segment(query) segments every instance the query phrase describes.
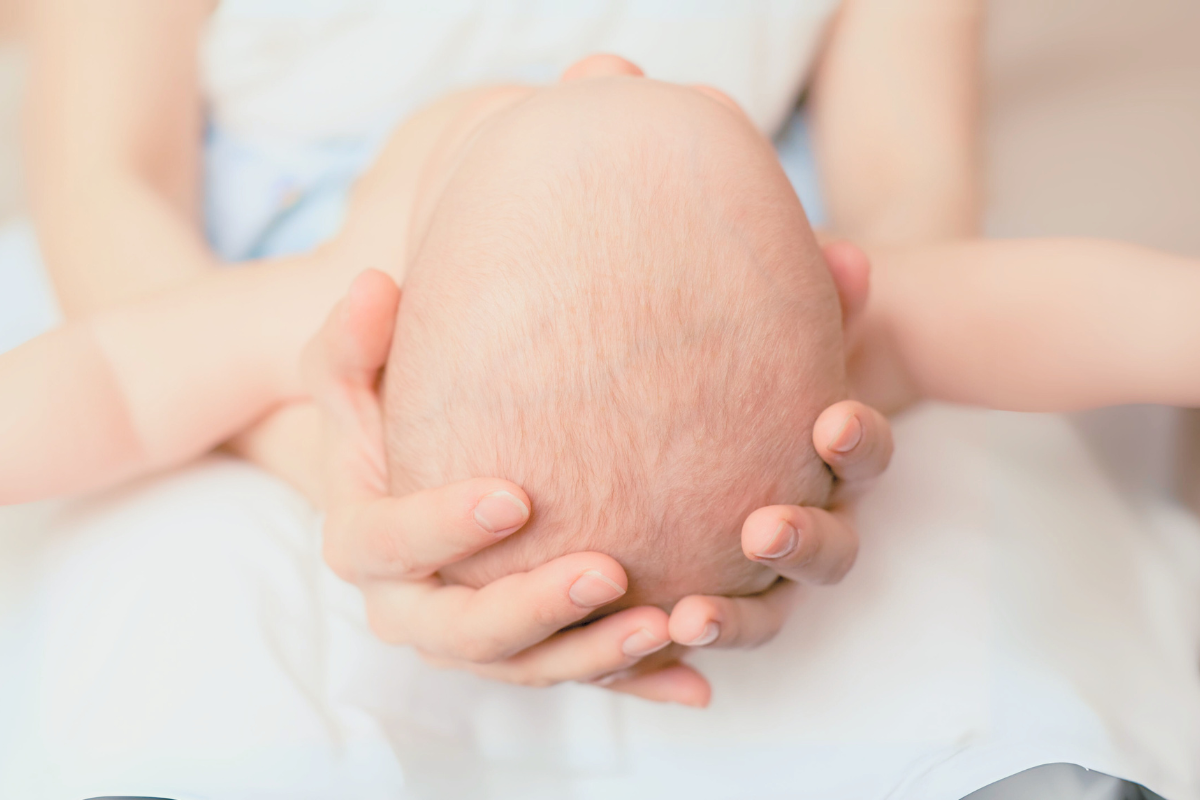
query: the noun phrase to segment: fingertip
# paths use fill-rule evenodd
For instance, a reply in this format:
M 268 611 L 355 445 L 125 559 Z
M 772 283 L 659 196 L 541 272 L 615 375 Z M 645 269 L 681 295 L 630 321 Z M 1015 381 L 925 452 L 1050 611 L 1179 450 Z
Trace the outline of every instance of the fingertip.
M 664 703 L 673 703 L 699 709 L 707 708 L 711 701 L 712 691 L 709 682 L 695 669 L 684 664 L 676 663 L 648 673 L 609 682 L 606 688 L 636 696 L 649 701 Z
M 894 446 L 890 424 L 884 416 L 872 408 L 856 401 L 846 400 L 832 405 L 820 414 L 813 428 L 813 443 L 819 455 L 841 479 L 850 481 L 874 479 L 885 470 L 890 462 Z
M 563 73 L 561 79 L 563 83 L 586 78 L 614 76 L 644 77 L 644 73 L 640 67 L 624 58 L 613 54 L 603 53 L 597 53 L 586 56 L 570 65 Z
M 664 682 L 669 684 L 669 702 L 699 709 L 705 709 L 710 705 L 712 696 L 712 686 L 697 670 L 684 664 L 677 664 L 659 671 Z
M 624 596 L 628 589 L 628 578 L 624 570 L 616 560 L 604 554 L 596 552 L 582 552 L 561 556 L 536 568 L 533 572 L 545 575 L 552 583 L 560 585 L 566 596 L 581 618 L 593 610 L 610 604 Z
M 818 416 L 813 429 L 813 444 L 822 458 L 832 465 L 864 458 L 869 454 L 880 433 L 876 412 L 861 403 L 851 400 L 844 400 L 829 406 Z
M 859 408 L 859 404 L 855 401 L 846 400 L 832 404 L 821 412 L 814 424 L 813 433 L 813 441 L 815 446 L 821 454 L 829 453 L 844 454 L 833 449 L 832 445 L 839 435 L 844 432 L 851 423 L 857 420 Z
M 454 497 L 453 503 L 460 508 L 462 518 L 472 521 L 486 533 L 497 538 L 503 538 L 517 531 L 527 523 L 532 512 L 531 502 L 523 489 L 512 482 L 500 479 L 480 478 L 465 481 L 446 487 L 442 490 Z
M 805 510 L 797 506 L 769 506 L 757 510 L 747 517 L 742 530 L 742 545 L 744 555 L 750 560 L 769 563 L 790 557 L 801 545 L 802 532 L 809 526 Z
M 769 566 L 781 575 L 795 582 L 820 585 L 838 583 L 852 567 L 858 548 L 858 539 L 856 531 L 843 514 L 816 508 L 786 507 L 785 511 L 799 532 L 796 547 L 789 552 L 773 559 L 759 558 L 753 559 Z
M 586 551 L 582 552 L 567 554 L 554 559 L 547 563 L 569 572 L 578 571 L 595 571 L 602 574 L 623 591 L 628 591 L 628 577 L 622 566 L 613 558 L 604 553 Z
M 684 705 L 703 710 L 708 708 L 711 703 L 712 695 L 712 687 L 707 681 L 702 678 L 697 684 L 688 688 L 686 692 L 681 692 L 681 699 L 679 702 Z
M 870 289 L 870 262 L 868 257 L 860 248 L 846 241 L 828 241 L 821 244 L 822 251 L 827 266 L 836 286 L 842 308 L 844 325 L 852 324 L 866 307 Z
M 679 644 L 690 647 L 705 646 L 714 642 L 719 638 L 721 631 L 719 610 L 711 598 L 700 595 L 693 595 L 681 599 L 672 610 L 668 623 L 668 631 L 672 640 Z
M 833 435 L 828 444 L 828 448 L 833 452 L 842 455 L 849 453 L 861 443 L 864 433 L 864 425 L 855 413 L 846 418 L 837 433 Z
M 620 619 L 618 624 L 627 632 L 622 635 L 621 650 L 623 654 L 631 659 L 631 665 L 645 657 L 660 651 L 672 643 L 669 633 L 669 618 L 665 611 L 656 607 L 644 606 L 625 610 L 611 616 Z
M 823 253 L 831 266 L 853 272 L 858 275 L 869 275 L 870 269 L 870 261 L 865 251 L 850 241 L 839 239 L 827 239 L 821 243 Z
M 485 532 L 499 539 L 510 535 L 525 525 L 529 518 L 530 510 L 524 501 L 507 490 L 497 490 L 483 495 L 476 504 L 472 512 L 473 519 Z

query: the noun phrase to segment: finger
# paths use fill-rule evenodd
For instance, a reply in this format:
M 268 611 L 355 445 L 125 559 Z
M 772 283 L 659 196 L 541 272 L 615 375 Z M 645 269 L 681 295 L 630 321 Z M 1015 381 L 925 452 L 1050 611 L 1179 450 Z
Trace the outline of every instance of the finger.
M 546 686 L 568 681 L 589 681 L 616 671 L 631 668 L 642 659 L 669 646 L 671 641 L 668 631 L 668 615 L 661 608 L 645 606 L 623 610 L 584 626 L 559 633 L 540 643 L 504 660 L 471 666 L 471 671 L 491 679 L 531 686 Z
M 819 416 L 814 426 L 813 441 L 818 453 L 839 479 L 849 482 L 869 480 L 881 474 L 889 464 L 893 451 L 893 441 L 891 427 L 887 419 L 872 408 L 856 401 L 846 400 L 826 408 Z
M 393 334 L 399 291 L 388 276 L 369 269 L 356 278 L 347 296 L 338 304 L 305 350 L 302 359 L 302 370 L 308 391 L 320 409 L 325 423 L 326 506 L 342 507 L 387 493 L 387 472 L 383 449 L 383 422 L 376 387 L 379 372 L 386 361 Z
M 857 532 L 845 513 L 798 506 L 770 506 L 755 510 L 747 517 L 742 530 L 743 551 L 749 559 L 768 566 L 790 580 L 806 584 L 831 584 L 840 581 L 853 565 L 858 551 Z
M 337 304 L 304 354 L 305 375 L 311 378 L 317 395 L 337 388 L 354 387 L 374 390 L 377 374 L 386 362 L 390 349 L 400 297 L 399 289 L 390 277 L 378 270 L 366 270 L 354 279 L 345 298 Z
M 708 681 L 694 668 L 682 663 L 674 663 L 643 674 L 615 675 L 612 679 L 597 683 L 605 688 L 655 702 L 672 702 L 697 708 L 706 708 L 711 700 L 712 689 Z
M 870 276 L 870 261 L 866 254 L 855 245 L 844 241 L 829 241 L 818 238 L 827 266 L 837 288 L 842 310 L 844 327 L 851 327 L 866 307 L 869 294 Z
M 565 82 L 587 78 L 614 76 L 642 77 L 644 73 L 639 67 L 626 59 L 616 55 L 603 53 L 589 55 L 575 62 L 564 71 L 561 80 Z
M 389 643 L 408 644 L 433 655 L 477 663 L 489 663 L 507 658 L 542 641 L 558 631 L 623 596 L 628 586 L 624 570 L 611 557 L 597 553 L 577 553 L 563 556 L 525 573 L 510 574 L 477 590 L 462 586 L 445 586 L 433 578 L 422 581 L 375 581 L 364 586 L 369 622 L 377 636 Z
M 672 639 L 680 644 L 691 647 L 745 648 L 758 646 L 768 641 L 778 633 L 796 599 L 797 585 L 788 581 L 781 581 L 761 595 L 735 598 L 696 595 L 683 598 L 673 609 L 669 621 L 669 629 Z
M 421 578 L 499 541 L 522 527 L 530 517 L 530 501 L 522 489 L 511 482 L 495 479 L 474 479 L 399 497 L 384 496 L 356 503 L 331 513 L 326 523 L 324 556 L 326 561 L 340 577 L 353 582 L 368 578 Z

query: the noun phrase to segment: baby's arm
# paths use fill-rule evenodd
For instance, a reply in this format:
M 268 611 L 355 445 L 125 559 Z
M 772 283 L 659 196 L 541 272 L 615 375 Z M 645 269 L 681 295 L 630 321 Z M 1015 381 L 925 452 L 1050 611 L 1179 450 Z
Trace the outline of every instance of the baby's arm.
M 258 265 L 250 269 L 217 272 L 153 298 L 117 307 L 71 323 L 0 356 L 0 505 L 98 488 L 198 456 L 238 432 L 279 403 L 299 394 L 297 367 L 300 351 L 349 282 L 344 271 L 314 258 Z
M 875 255 L 871 306 L 876 335 L 886 338 L 907 380 L 919 396 L 1010 410 L 1057 411 L 1130 403 L 1200 406 L 1200 262 L 1114 241 L 1048 240 L 974 241 Z

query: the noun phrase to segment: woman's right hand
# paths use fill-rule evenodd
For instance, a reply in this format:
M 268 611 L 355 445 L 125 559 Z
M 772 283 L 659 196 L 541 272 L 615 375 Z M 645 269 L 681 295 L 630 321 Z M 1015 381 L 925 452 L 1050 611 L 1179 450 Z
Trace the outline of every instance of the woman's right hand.
M 378 379 L 390 348 L 400 293 L 392 279 L 372 270 L 359 276 L 305 352 L 304 371 L 312 396 L 321 409 L 325 429 L 324 558 L 337 575 L 362 590 L 371 631 L 387 643 L 409 645 L 434 665 L 463 669 L 500 681 L 536 686 L 568 681 L 590 681 L 630 667 L 669 644 L 668 614 L 656 607 L 629 608 L 573 630 L 561 631 L 624 595 L 628 577 L 615 559 L 597 552 L 567 554 L 527 572 L 509 575 L 479 589 L 444 584 L 436 574 L 440 568 L 470 555 L 519 530 L 528 521 L 532 505 L 522 488 L 499 479 L 474 479 L 397 498 L 389 495 Z M 709 696 L 708 683 L 690 667 L 669 663 L 633 680 L 621 681 L 620 691 L 655 700 L 705 706 Z

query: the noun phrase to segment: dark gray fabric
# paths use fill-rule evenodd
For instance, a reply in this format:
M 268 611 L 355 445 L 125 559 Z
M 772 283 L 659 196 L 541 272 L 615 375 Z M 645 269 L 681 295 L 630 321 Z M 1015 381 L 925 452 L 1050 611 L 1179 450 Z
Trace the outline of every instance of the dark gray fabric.
M 1165 800 L 1158 795 L 1140 786 L 1071 764 L 1051 764 L 1031 769 L 990 785 L 969 795 L 965 800 Z

